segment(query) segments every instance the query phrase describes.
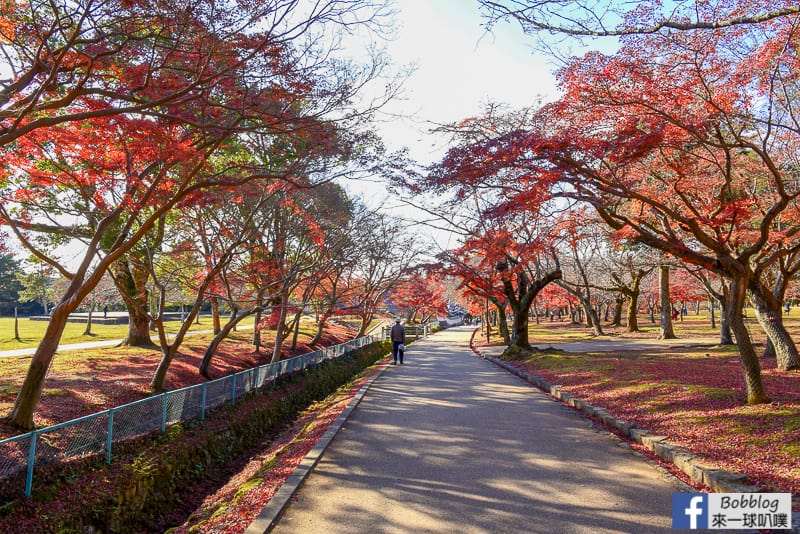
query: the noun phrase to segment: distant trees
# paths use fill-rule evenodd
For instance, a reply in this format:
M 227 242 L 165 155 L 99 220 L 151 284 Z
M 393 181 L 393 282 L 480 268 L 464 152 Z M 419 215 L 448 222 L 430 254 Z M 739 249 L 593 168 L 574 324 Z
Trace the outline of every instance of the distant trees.
M 616 301 L 618 305 L 615 311 L 615 325 L 620 326 L 623 306 L 627 301 L 625 327 L 628 332 L 639 332 L 638 314 L 641 301 L 644 280 L 656 269 L 654 258 L 647 248 L 640 245 L 623 243 L 617 243 L 613 246 L 609 247 L 606 268 L 608 274 L 607 289 L 619 297 Z
M 6 315 L 13 314 L 16 306 L 19 301 L 20 294 L 25 288 L 19 278 L 23 274 L 19 262 L 10 254 L 4 253 L 0 253 L 0 314 Z
M 376 314 L 385 294 L 407 274 L 415 260 L 419 257 L 423 244 L 407 231 L 402 221 L 380 213 L 375 213 L 359 229 L 359 238 L 355 243 L 358 260 L 353 269 L 348 271 L 346 282 L 350 289 L 349 297 L 350 301 L 346 308 L 361 318 L 358 336 L 366 334 Z
M 443 274 L 436 269 L 425 268 L 421 267 L 414 272 L 408 274 L 405 278 L 398 281 L 391 290 L 387 299 L 401 313 L 405 314 L 407 322 L 426 323 L 433 319 L 447 314 Z
M 555 282 L 579 302 L 587 319 L 587 324 L 592 327 L 594 335 L 599 336 L 604 335 L 599 315 L 600 301 L 597 296 L 604 291 L 602 284 L 605 278 L 602 274 L 602 259 L 605 254 L 605 239 L 608 233 L 582 209 L 567 211 L 552 231 L 559 236 L 559 254 L 561 258 L 562 276 Z
M 39 304 L 41 314 L 47 316 L 50 312 L 50 304 L 54 299 L 52 288 L 52 269 L 40 262 L 33 261 L 32 268 L 29 272 L 19 271 L 15 275 L 20 288 L 17 295 L 20 301 L 25 302 L 35 302 Z
M 507 313 L 508 304 L 506 295 L 502 289 L 500 275 L 495 266 L 495 258 L 484 252 L 484 241 L 477 235 L 471 239 L 467 239 L 461 247 L 442 252 L 438 256 L 442 263 L 441 270 L 445 276 L 451 277 L 460 281 L 457 290 L 462 291 L 466 298 L 470 301 L 473 315 L 483 315 L 487 340 L 491 334 L 491 317 L 496 314 L 498 318 L 497 323 L 499 332 L 506 344 L 511 344 L 511 334 L 508 328 Z

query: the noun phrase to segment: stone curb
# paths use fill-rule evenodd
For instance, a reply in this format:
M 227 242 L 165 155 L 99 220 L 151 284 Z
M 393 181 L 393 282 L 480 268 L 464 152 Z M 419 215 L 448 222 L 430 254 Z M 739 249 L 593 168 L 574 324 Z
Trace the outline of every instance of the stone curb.
M 664 436 L 655 435 L 646 430 L 636 428 L 633 423 L 616 418 L 603 409 L 594 406 L 566 392 L 561 391 L 561 385 L 554 385 L 539 377 L 522 370 L 497 357 L 475 350 L 481 357 L 503 368 L 535 386 L 559 401 L 614 428 L 633 441 L 644 446 L 658 457 L 674 465 L 685 473 L 693 482 L 706 485 L 717 493 L 755 493 L 762 492 L 763 488 L 747 484 L 745 475 L 722 470 L 708 463 L 682 447 L 671 442 Z M 794 512 L 792 533 L 800 533 L 800 514 Z
M 361 388 L 348 405 L 326 431 L 270 500 L 259 515 L 246 529 L 245 534 L 261 534 L 269 532 L 277 523 L 291 498 L 316 465 L 324 452 L 347 419 L 366 393 L 373 382 L 383 374 L 388 366 L 384 366 L 374 374 Z

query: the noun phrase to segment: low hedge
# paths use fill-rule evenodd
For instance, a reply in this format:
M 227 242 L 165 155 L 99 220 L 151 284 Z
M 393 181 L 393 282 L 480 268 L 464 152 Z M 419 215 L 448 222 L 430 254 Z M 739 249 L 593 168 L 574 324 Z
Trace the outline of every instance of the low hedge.
M 123 446 L 110 465 L 98 462 L 54 482 L 35 484 L 33 497 L 6 504 L 0 511 L 1 532 L 134 532 L 163 531 L 167 526 L 165 519 L 180 501 L 183 489 L 201 481 L 208 471 L 224 465 L 269 439 L 294 420 L 303 409 L 333 393 L 359 373 L 387 354 L 391 348 L 390 341 L 382 341 L 355 351 L 349 355 L 320 365 L 311 371 L 286 379 L 271 391 L 255 393 L 230 406 L 210 413 L 205 420 L 172 425 L 167 432 Z

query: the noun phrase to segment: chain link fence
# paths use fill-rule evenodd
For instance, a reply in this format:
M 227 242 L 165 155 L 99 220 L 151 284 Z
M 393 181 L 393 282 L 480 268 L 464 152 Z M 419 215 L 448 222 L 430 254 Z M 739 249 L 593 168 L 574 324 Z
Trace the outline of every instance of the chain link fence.
M 103 453 L 110 464 L 114 444 L 156 432 L 164 432 L 167 426 L 177 422 L 204 418 L 208 412 L 225 404 L 232 404 L 251 391 L 273 385 L 280 377 L 301 372 L 314 367 L 326 360 L 337 358 L 374 342 L 373 335 L 360 338 L 292 358 L 242 371 L 219 379 L 157 395 L 87 416 L 0 441 L 0 482 L 30 497 L 35 467 L 47 466 Z

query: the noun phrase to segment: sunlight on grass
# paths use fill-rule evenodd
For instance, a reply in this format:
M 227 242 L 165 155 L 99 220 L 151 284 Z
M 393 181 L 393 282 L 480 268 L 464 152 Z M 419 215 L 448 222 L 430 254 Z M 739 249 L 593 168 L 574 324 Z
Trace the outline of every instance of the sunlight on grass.
M 800 442 L 795 441 L 790 443 L 784 444 L 779 445 L 779 449 L 786 454 L 796 459 L 800 458 Z M 796 468 L 794 471 L 795 475 L 796 476 L 800 477 L 800 468 Z
M 586 359 L 585 354 L 579 355 L 556 353 L 550 353 L 545 351 L 532 354 L 525 362 L 533 363 L 537 366 L 553 370 L 557 370 L 569 373 L 577 372 L 581 371 L 586 372 L 599 372 L 606 373 L 614 370 L 614 365 L 599 365 Z
M 647 392 L 649 393 L 653 392 L 653 385 L 646 383 L 630 383 L 626 385 L 621 385 L 616 388 L 620 393 L 624 394 L 633 395 Z
M 2 317 L 0 321 L 0 350 L 9 350 L 36 347 L 42 338 L 48 325 L 48 321 L 37 321 L 26 318 L 19 319 L 19 330 L 20 340 L 14 339 L 14 318 Z M 90 335 L 83 335 L 86 328 L 86 323 L 68 323 L 60 342 L 62 344 L 68 344 L 107 340 L 122 339 L 126 337 L 128 332 L 128 325 L 108 325 L 93 323 Z M 202 317 L 199 325 L 194 322 L 190 330 L 192 332 L 212 329 L 210 317 Z M 180 327 L 180 321 L 167 321 L 166 326 L 168 333 L 175 333 Z M 151 334 L 156 338 L 156 332 Z
M 793 410 L 787 410 L 785 414 L 787 417 L 784 425 L 784 429 L 788 432 L 794 432 L 800 430 L 800 414 L 796 414 Z
M 737 393 L 730 390 L 708 386 L 696 385 L 686 386 L 687 391 L 701 394 L 710 399 L 724 399 L 736 397 Z
M 239 486 L 235 495 L 231 502 L 235 504 L 239 503 L 242 499 L 247 497 L 247 493 L 252 489 L 260 486 L 263 482 L 263 477 L 255 477 L 248 480 Z

